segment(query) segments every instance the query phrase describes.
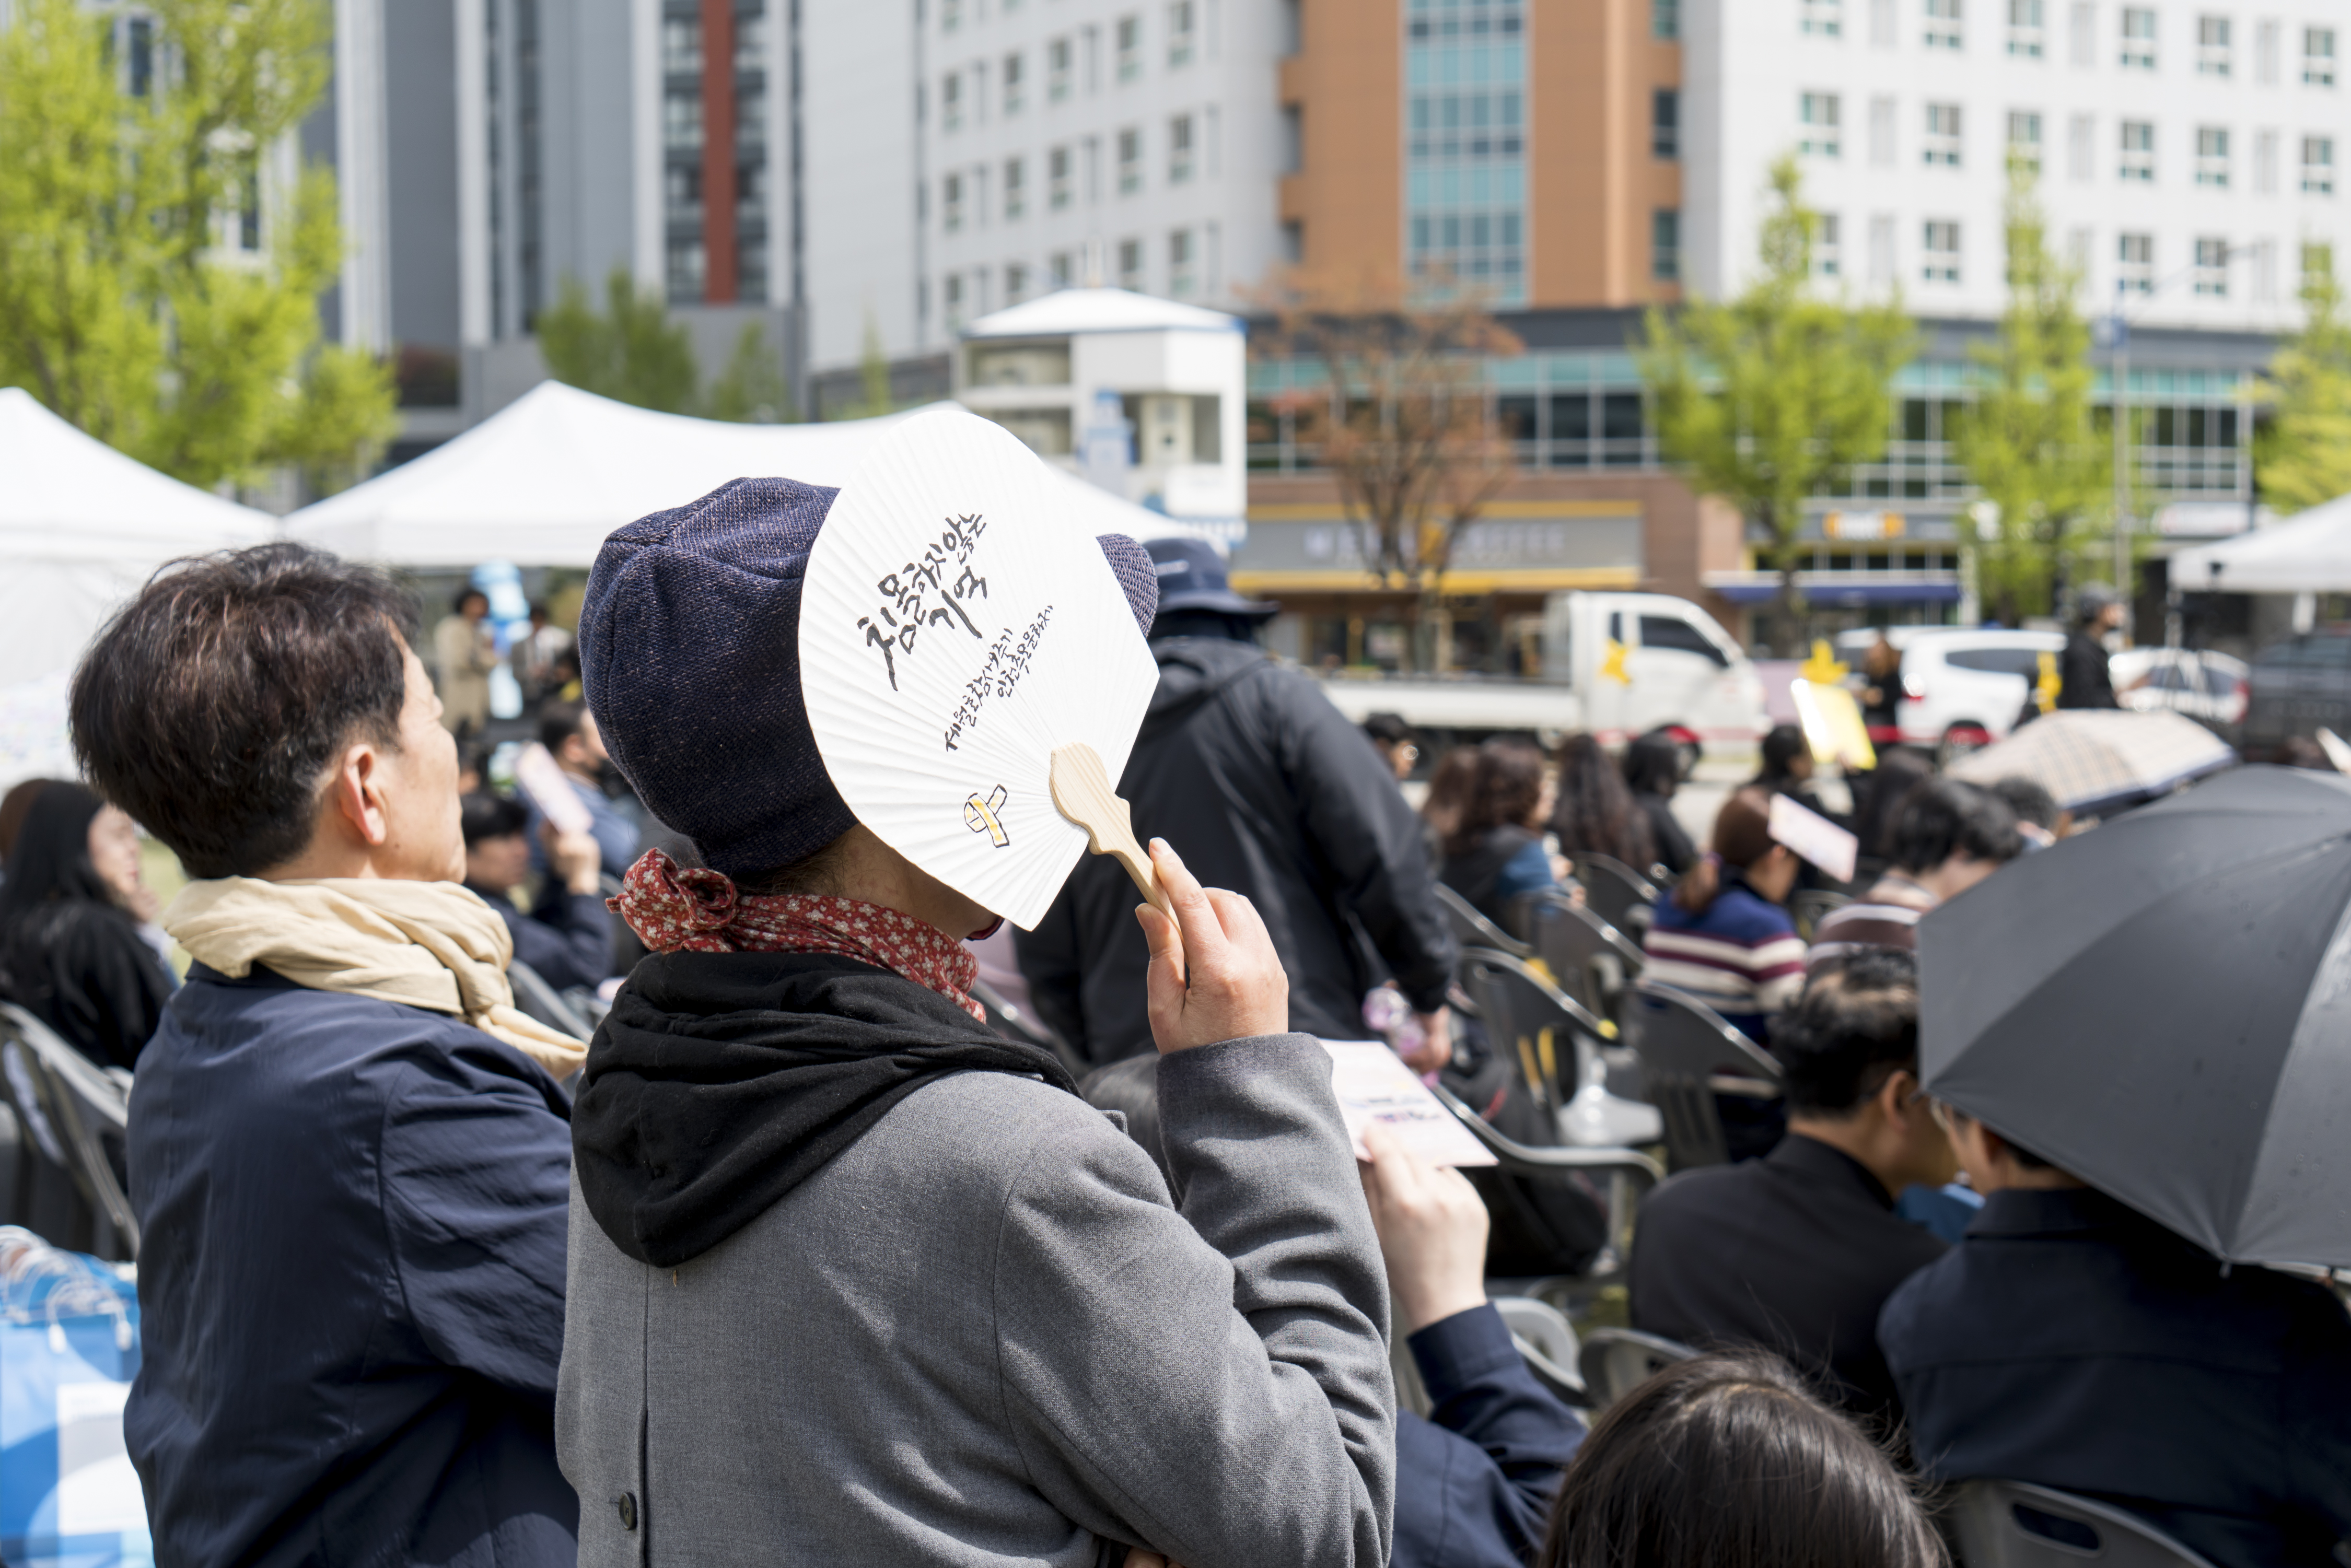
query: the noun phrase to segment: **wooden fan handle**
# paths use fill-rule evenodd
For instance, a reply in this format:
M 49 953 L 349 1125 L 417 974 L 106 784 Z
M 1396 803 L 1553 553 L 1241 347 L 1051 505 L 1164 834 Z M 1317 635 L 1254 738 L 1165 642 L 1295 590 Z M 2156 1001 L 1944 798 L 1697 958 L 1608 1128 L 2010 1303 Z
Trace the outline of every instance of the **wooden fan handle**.
M 1170 902 L 1132 827 L 1130 804 L 1113 792 L 1098 753 L 1085 743 L 1072 743 L 1055 748 L 1050 757 L 1050 787 L 1055 805 L 1066 818 L 1087 831 L 1091 852 L 1113 855 L 1125 870 L 1144 898 L 1172 920 L 1176 918 Z

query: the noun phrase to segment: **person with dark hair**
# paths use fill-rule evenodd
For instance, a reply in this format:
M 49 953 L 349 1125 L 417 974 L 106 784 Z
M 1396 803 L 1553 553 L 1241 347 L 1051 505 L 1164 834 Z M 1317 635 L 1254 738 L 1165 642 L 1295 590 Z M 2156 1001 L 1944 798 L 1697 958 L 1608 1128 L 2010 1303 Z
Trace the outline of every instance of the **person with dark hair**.
M 1458 745 L 1447 749 L 1434 768 L 1420 810 L 1424 832 L 1431 847 L 1432 865 L 1442 867 L 1444 842 L 1454 834 L 1470 806 L 1476 787 L 1479 753 L 1476 746 Z
M 601 890 L 599 846 L 589 834 L 559 834 L 544 829 L 551 866 L 529 913 L 517 908 L 511 894 L 525 883 L 528 870 L 528 812 L 520 802 L 494 793 L 479 792 L 463 797 L 461 829 L 466 849 L 464 885 L 482 898 L 507 925 L 516 957 L 558 989 L 598 988 L 611 970 L 611 927 Z
M 1931 762 L 1917 749 L 1891 745 L 1878 751 L 1876 767 L 1858 782 L 1855 790 L 1856 809 L 1853 828 L 1858 841 L 1857 853 L 1865 873 L 1872 875 L 1890 859 L 1893 829 L 1911 791 L 1935 775 Z
M 977 967 L 965 941 L 997 917 L 889 847 L 836 791 L 810 726 L 799 636 L 807 565 L 837 491 L 758 477 L 614 531 L 591 572 L 580 627 L 587 688 L 615 763 L 656 818 L 690 836 L 705 864 L 691 870 L 651 851 L 632 870 L 617 904 L 649 945 L 599 1030 L 575 1106 L 576 1176 L 558 1445 L 582 1499 L 581 1562 L 998 1564 L 1118 1563 L 1142 1546 L 1180 1562 L 1375 1566 L 1387 1561 L 1394 1458 L 1385 1282 L 1322 1045 L 1286 1028 L 1292 1015 L 1282 953 L 1246 897 L 1204 888 L 1163 839 L 1150 852 L 1175 918 L 1123 892 L 1117 917 L 1142 927 L 1144 957 L 1114 977 L 1139 997 L 1155 1051 L 1161 1151 L 1176 1182 L 1082 1098 L 1054 1052 L 993 1033 L 968 991 Z M 1156 599 L 1150 559 L 1128 538 L 1096 541 L 1142 626 Z M 1330 710 L 1353 788 L 1403 803 L 1358 729 Z
M 1466 808 L 1445 842 L 1439 879 L 1496 924 L 1504 924 L 1511 899 L 1558 885 L 1552 859 L 1543 843 L 1542 824 L 1552 802 L 1542 754 L 1532 744 L 1509 737 L 1495 737 L 1480 745 Z
M 1420 827 L 1368 736 L 1340 714 L 1314 679 L 1275 663 L 1256 643 L 1257 630 L 1279 607 L 1235 592 L 1217 549 L 1199 538 L 1165 538 L 1145 542 L 1162 597 L 1148 637 L 1161 677 L 1117 789 L 1130 802 L 1135 833 L 1179 842 L 1201 880 L 1249 897 L 1269 925 L 1290 977 L 1290 1027 L 1328 1039 L 1361 1039 L 1365 995 L 1391 977 L 1408 999 L 1426 1043 L 1413 1061 L 1421 1071 L 1441 1067 L 1451 1051 L 1447 994 L 1458 950 L 1437 904 Z M 1153 1039 L 1142 996 L 1131 981 L 1146 959 L 1143 937 L 1129 917 L 1134 890 L 1116 863 L 1098 857 L 1080 864 L 1034 930 L 1016 933 L 1015 946 L 1040 1015 L 1091 1064 L 1150 1051 Z
M 0 865 L 4 865 L 7 857 L 13 854 L 18 835 L 35 800 L 52 780 L 36 778 L 22 780 L 11 787 L 0 800 Z
M 141 1363 L 123 1415 L 124 1439 L 143 1487 L 159 1563 L 425 1562 L 475 1568 L 574 1563 L 577 1500 L 554 1462 L 552 1427 L 565 1282 L 569 1128 L 561 1080 L 578 1068 L 585 1048 L 515 1010 L 504 970 L 512 954 L 506 925 L 456 880 L 464 866 L 454 743 L 413 643 L 414 609 L 387 576 L 282 542 L 173 564 L 151 580 L 98 635 L 73 677 L 68 702 L 73 746 L 95 787 L 175 852 L 192 878 L 162 919 L 194 962 L 139 1061 L 127 1133 L 130 1197 L 141 1228 Z
M 1676 878 L 1687 873 L 1699 857 L 1694 843 L 1673 812 L 1671 802 L 1681 782 L 1679 742 L 1667 731 L 1654 731 L 1635 738 L 1627 747 L 1621 766 L 1634 802 L 1647 821 L 1656 862 Z
M 1644 1200 L 1628 1271 L 1633 1327 L 1701 1346 L 1755 1346 L 1778 1352 L 1828 1385 L 1842 1406 L 1890 1433 L 1900 1415 L 1895 1385 L 1875 1341 L 1878 1312 L 1896 1286 L 1945 1251 L 1945 1242 L 1897 1217 L 1894 1200 L 1908 1186 L 1947 1183 L 1958 1170 L 1949 1142 L 1918 1092 L 1917 968 L 1910 954 L 1866 950 L 1824 966 L 1772 1028 L 1772 1052 L 1783 1065 L 1787 1134 L 1763 1159 L 1680 1172 Z
M 1561 851 L 1571 858 L 1579 853 L 1602 853 L 1645 875 L 1658 858 L 1648 815 L 1636 801 L 1619 768 L 1588 732 L 1566 736 L 1558 748 L 1554 807 L 1549 821 Z
M 2059 656 L 2059 687 L 2054 705 L 2057 709 L 2116 709 L 2120 706 L 2112 681 L 2110 657 L 2102 639 L 2120 627 L 2126 612 L 2123 601 L 2114 589 L 2103 583 L 2089 583 L 2078 591 L 2076 621 Z
M 1392 713 L 1376 713 L 1367 716 L 1361 727 L 1388 764 L 1399 782 L 1408 779 L 1416 767 L 1420 754 L 1415 732 L 1401 716 Z
M 31 799 L 0 885 L 0 990 L 99 1065 L 135 1069 L 141 1052 L 155 1030 L 176 981 L 141 930 L 141 915 L 152 912 L 153 898 L 141 879 L 136 826 L 129 816 L 78 784 L 51 780 Z
M 1902 655 L 1882 628 L 1863 657 L 1858 703 L 1869 738 L 1875 747 L 1897 746 L 1900 740 L 1898 706 L 1904 695 L 1901 675 Z
M 1861 947 L 1878 947 L 1915 952 L 1917 923 L 1925 914 L 1971 888 L 2023 852 L 2023 841 L 2010 806 L 1991 790 L 1957 780 L 1936 777 L 1911 789 L 1891 830 L 1890 868 L 1862 898 L 1834 910 L 1817 924 L 1808 962 L 1813 964 Z
M 1536 1568 L 1947 1568 L 1947 1553 L 1933 1526 L 1893 1459 L 1849 1420 L 1821 1403 L 1782 1360 L 1763 1351 L 1711 1354 L 1668 1366 L 1617 1401 L 1595 1424 L 1561 1484 Z
M 554 622 L 549 607 L 545 601 L 532 601 L 528 608 L 528 628 L 509 651 L 513 670 L 528 712 L 551 697 L 560 695 L 560 686 L 568 680 L 562 662 L 574 644 L 570 632 Z
M 538 738 L 554 758 L 590 820 L 590 832 L 600 848 L 601 873 L 616 878 L 623 877 L 641 849 L 641 831 L 608 797 L 601 783 L 610 761 L 596 718 L 583 702 L 554 698 L 542 706 Z M 548 821 L 538 802 L 528 802 L 528 841 L 532 868 L 545 875 L 550 871 L 544 837 Z
M 1643 946 L 1650 959 L 1643 977 L 1688 992 L 1704 1001 L 1760 1044 L 1766 1043 L 1769 1020 L 1794 998 L 1803 984 L 1803 943 L 1785 905 L 1801 865 L 1795 853 L 1769 835 L 1771 792 L 1747 785 L 1728 797 L 1715 821 L 1712 847 L 1657 904 Z
M 2351 1532 L 2351 1320 L 2325 1283 L 2255 1266 L 2230 1265 L 1953 1107 L 1937 1105 L 1984 1207 L 1959 1245 L 1896 1290 L 1879 1316 L 1878 1338 L 1899 1388 L 1921 1472 L 1937 1484 L 1991 1477 L 2089 1495 L 2141 1516 L 2220 1568 L 2338 1563 Z
M 441 621 L 434 632 L 442 706 L 442 723 L 463 739 L 478 737 L 490 719 L 490 676 L 499 664 L 493 629 L 488 622 L 489 600 L 482 591 L 468 584 L 455 595 L 452 613 Z
M 2072 826 L 2071 813 L 2062 809 L 2048 789 L 2034 779 L 2021 776 L 2011 776 L 1993 781 L 1987 788 L 2012 810 L 2026 853 L 2053 846 Z

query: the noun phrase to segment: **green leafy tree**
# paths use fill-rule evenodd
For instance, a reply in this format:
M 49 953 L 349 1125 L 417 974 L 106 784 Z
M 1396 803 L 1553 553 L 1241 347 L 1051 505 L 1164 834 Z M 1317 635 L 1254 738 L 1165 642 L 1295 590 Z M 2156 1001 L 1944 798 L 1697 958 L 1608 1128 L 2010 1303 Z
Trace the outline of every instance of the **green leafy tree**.
M 890 369 L 877 321 L 870 308 L 864 315 L 860 370 L 861 395 L 860 402 L 842 410 L 839 417 L 849 419 L 876 417 L 894 412 L 896 405 L 892 393 Z
M 768 346 L 763 324 L 755 320 L 744 326 L 726 367 L 710 387 L 706 411 L 712 418 L 732 422 L 770 423 L 798 422 L 798 413 L 775 352 Z
M 671 319 L 658 291 L 639 288 L 627 268 L 616 267 L 606 279 L 606 309 L 597 311 L 584 286 L 569 276 L 561 281 L 555 305 L 538 313 L 534 328 L 550 375 L 567 384 L 624 402 L 663 412 L 689 413 L 696 411 L 699 369 L 687 328 Z
M 2009 297 L 1996 341 L 1973 350 L 1977 391 L 1954 431 L 1955 455 L 1994 512 L 1994 519 L 1969 522 L 1981 592 L 2011 626 L 2025 615 L 2050 613 L 2074 559 L 2103 518 L 2111 513 L 2112 438 L 2094 422 L 2090 325 L 2076 308 L 2081 270 L 2052 255 L 2031 164 L 2011 161 L 2004 224 Z
M 21 0 L 0 38 L 0 374 L 80 428 L 176 476 L 205 486 L 291 462 L 323 478 L 361 469 L 396 423 L 391 373 L 362 350 L 320 344 L 317 297 L 335 280 L 342 253 L 331 174 L 308 168 L 283 190 L 270 177 L 276 152 L 324 92 L 330 15 L 323 0 L 153 0 L 156 70 L 142 97 L 123 93 L 103 34 L 110 20 L 68 0 Z
M 2351 323 L 2344 319 L 2342 290 L 2327 256 L 2321 265 L 2305 267 L 2302 295 L 2305 314 L 2303 329 L 2278 348 L 2261 391 L 2273 415 L 2254 444 L 2262 497 L 2283 513 L 2298 511 L 2351 492 Z
M 1771 170 L 1776 204 L 1761 225 L 1759 274 L 1741 294 L 1726 301 L 1694 300 L 1677 315 L 1652 308 L 1635 359 L 1651 403 L 1661 454 L 1685 471 L 1697 490 L 1726 499 L 1765 532 L 1757 553 L 1781 578 L 1771 642 L 1783 653 L 1800 653 L 1805 613 L 1795 550 L 1805 499 L 1838 486 L 1853 467 L 1882 455 L 1890 430 L 1892 378 L 1915 352 L 1915 334 L 1897 301 L 1861 308 L 1817 297 L 1810 277 L 1819 215 L 1803 205 L 1795 161 L 1784 156 Z

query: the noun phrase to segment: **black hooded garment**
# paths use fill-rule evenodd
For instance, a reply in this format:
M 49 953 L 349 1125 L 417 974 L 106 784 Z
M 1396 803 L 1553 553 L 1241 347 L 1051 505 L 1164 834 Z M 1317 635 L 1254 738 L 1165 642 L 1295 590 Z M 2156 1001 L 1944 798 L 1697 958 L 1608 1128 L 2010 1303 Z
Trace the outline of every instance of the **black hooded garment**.
M 1051 1052 L 1000 1038 L 942 995 L 887 970 L 837 955 L 674 953 L 646 957 L 634 968 L 593 1040 L 572 1112 L 575 1169 L 583 1198 L 600 1228 L 628 1257 L 665 1269 L 699 1256 L 751 1221 L 873 1126 L 894 1104 L 937 1078 L 969 1070 L 1030 1075 L 1075 1094 L 1072 1078 Z
M 1337 1040 L 1364 1038 L 1364 995 L 1392 975 L 1417 1010 L 1442 1007 L 1458 951 L 1437 901 L 1425 839 L 1387 765 L 1361 729 L 1340 714 L 1310 676 L 1280 667 L 1250 643 L 1189 635 L 1155 641 L 1161 681 L 1119 785 L 1139 838 L 1165 837 L 1203 884 L 1248 895 L 1265 922 L 1290 978 L 1290 1029 Z M 1037 930 L 1016 936 L 1020 966 L 1040 1014 L 1087 1062 L 1097 1065 L 1154 1050 L 1142 976 L 1149 955 L 1133 911 L 1138 900 L 1123 872 L 1106 856 L 1082 859 Z

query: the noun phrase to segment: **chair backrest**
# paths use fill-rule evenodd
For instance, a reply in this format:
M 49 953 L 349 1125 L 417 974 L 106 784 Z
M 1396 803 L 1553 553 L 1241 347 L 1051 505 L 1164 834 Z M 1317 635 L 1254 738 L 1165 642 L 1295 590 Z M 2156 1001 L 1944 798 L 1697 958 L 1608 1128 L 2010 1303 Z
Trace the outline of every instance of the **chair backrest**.
M 1628 1329 L 1598 1328 L 1584 1334 L 1579 1353 L 1579 1370 L 1594 1410 L 1604 1410 L 1666 1366 L 1693 1358 L 1699 1354 L 1694 1347 L 1669 1339 Z
M 0 1002 L 0 1061 L 16 1110 L 41 1151 L 68 1172 L 83 1198 L 113 1231 L 128 1259 L 136 1260 L 140 1239 L 139 1225 L 100 1134 L 110 1133 L 119 1140 L 128 1128 L 129 1087 L 65 1042 L 38 1019 L 14 1003 Z M 93 1249 L 111 1252 L 103 1236 Z
M 1675 1170 L 1728 1162 L 1728 1139 L 1714 1096 L 1721 1092 L 1767 1098 L 1779 1093 L 1782 1075 L 1778 1061 L 1698 998 L 1664 986 L 1644 985 L 1625 1015 L 1627 1036 L 1640 1063 L 1644 1099 L 1657 1108 L 1664 1122 L 1669 1161 Z
M 517 1009 L 538 1022 L 584 1041 L 591 1039 L 595 1027 L 559 993 L 548 980 L 524 961 L 516 958 L 508 964 L 507 976 L 514 993 Z
M 1576 878 L 1584 885 L 1588 905 L 1610 924 L 1622 929 L 1634 923 L 1635 910 L 1646 911 L 1659 897 L 1659 890 L 1641 872 L 1604 854 L 1578 852 L 1571 855 Z
M 1578 1362 L 1580 1344 L 1570 1320 L 1556 1306 L 1531 1297 L 1501 1295 L 1491 1298 L 1490 1302 L 1512 1335 L 1513 1342 L 1532 1372 L 1555 1393 L 1579 1402 L 1584 1387 Z
M 1503 930 L 1450 886 L 1440 883 L 1435 884 L 1435 892 L 1458 945 L 1464 948 L 1483 947 L 1524 956 L 1531 953 L 1531 946 Z
M 1529 928 L 1534 950 L 1562 987 L 1596 1014 L 1612 1015 L 1624 987 L 1643 970 L 1646 956 L 1637 942 L 1590 908 L 1558 894 L 1550 892 L 1525 895 L 1530 910 Z
M 1792 894 L 1788 907 L 1799 934 L 1808 942 L 1812 940 L 1821 920 L 1834 911 L 1854 902 L 1848 894 L 1823 889 L 1802 889 Z
M 1951 1509 L 1964 1568 L 2075 1568 L 2093 1558 L 2112 1568 L 2211 1568 L 2210 1561 L 2139 1517 L 2106 1503 L 2030 1483 L 1980 1479 L 1963 1485 Z
M 1510 953 L 1472 946 L 1463 952 L 1459 971 L 1461 984 L 1476 1004 L 1491 1046 L 1518 1064 L 1524 1083 L 1546 1109 L 1555 1114 L 1582 1079 L 1583 1060 L 1604 1035 L 1599 1018 Z
M 1520 1144 L 1501 1133 L 1441 1083 L 1432 1090 L 1438 1101 L 1496 1159 L 1498 1171 L 1520 1178 L 1572 1175 L 1599 1193 L 1604 1211 L 1604 1239 L 1599 1250 L 1585 1265 L 1578 1280 L 1586 1286 L 1612 1281 L 1622 1273 L 1629 1253 L 1632 1232 L 1641 1201 L 1666 1176 L 1665 1169 L 1647 1155 L 1630 1148 L 1563 1145 L 1538 1147 Z

